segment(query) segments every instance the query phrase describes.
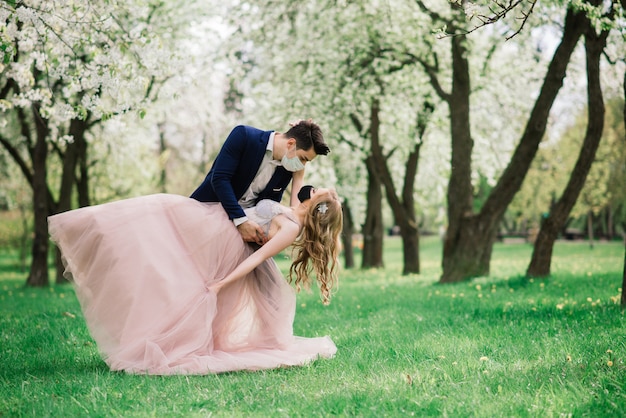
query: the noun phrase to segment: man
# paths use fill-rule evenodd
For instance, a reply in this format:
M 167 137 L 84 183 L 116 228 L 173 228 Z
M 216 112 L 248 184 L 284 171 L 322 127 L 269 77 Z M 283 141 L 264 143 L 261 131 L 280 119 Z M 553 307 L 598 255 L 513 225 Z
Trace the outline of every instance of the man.
M 224 143 L 204 181 L 190 196 L 197 200 L 207 202 L 220 202 L 237 227 L 244 241 L 253 242 L 262 245 L 267 241 L 267 237 L 259 225 L 245 216 L 243 209 L 254 206 L 258 200 L 270 199 L 280 202 L 285 189 L 292 180 L 291 206 L 297 205 L 297 195 L 303 184 L 305 165 L 319 155 L 326 155 L 331 151 L 325 143 L 320 127 L 310 120 L 295 122 L 286 133 L 271 131 L 264 131 L 248 126 L 238 126 L 233 129 Z

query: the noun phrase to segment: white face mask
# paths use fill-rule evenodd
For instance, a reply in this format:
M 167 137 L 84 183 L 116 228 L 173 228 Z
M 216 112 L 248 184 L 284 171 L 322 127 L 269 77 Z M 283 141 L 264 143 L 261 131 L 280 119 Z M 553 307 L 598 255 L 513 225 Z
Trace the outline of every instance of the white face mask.
M 296 172 L 304 169 L 304 165 L 300 159 L 296 154 L 296 156 L 292 158 L 288 158 L 286 153 L 282 158 L 281 162 L 282 166 L 287 170 L 291 172 Z

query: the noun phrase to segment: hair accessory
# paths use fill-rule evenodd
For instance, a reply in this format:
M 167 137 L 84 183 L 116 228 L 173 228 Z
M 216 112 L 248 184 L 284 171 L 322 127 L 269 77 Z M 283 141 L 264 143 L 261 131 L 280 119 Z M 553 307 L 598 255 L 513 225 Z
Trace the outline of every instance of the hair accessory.
M 317 209 L 320 213 L 325 214 L 327 212 L 328 208 L 326 202 L 322 202 L 317 208 Z

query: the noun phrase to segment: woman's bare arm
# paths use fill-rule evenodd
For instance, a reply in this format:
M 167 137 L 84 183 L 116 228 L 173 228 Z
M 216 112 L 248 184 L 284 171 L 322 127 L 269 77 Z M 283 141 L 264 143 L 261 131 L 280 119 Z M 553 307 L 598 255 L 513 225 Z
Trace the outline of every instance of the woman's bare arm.
M 216 291 L 225 285 L 242 278 L 267 259 L 276 255 L 293 243 L 299 233 L 299 226 L 282 215 L 280 215 L 273 219 L 278 222 L 279 229 L 273 237 L 265 244 L 247 258 L 222 280 L 211 287 Z

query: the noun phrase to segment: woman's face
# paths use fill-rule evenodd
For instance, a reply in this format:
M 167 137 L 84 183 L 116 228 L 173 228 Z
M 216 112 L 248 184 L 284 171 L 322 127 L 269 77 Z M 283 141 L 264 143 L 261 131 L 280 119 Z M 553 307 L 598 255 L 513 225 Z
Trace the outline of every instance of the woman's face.
M 327 188 L 316 188 L 314 187 L 311 191 L 311 198 L 313 198 L 316 196 L 319 198 L 324 197 L 330 195 L 331 191 L 331 189 Z
M 327 188 L 313 188 L 311 191 L 311 201 L 314 205 L 323 200 L 330 201 L 334 199 L 338 199 L 337 193 L 336 193 L 335 189 Z

